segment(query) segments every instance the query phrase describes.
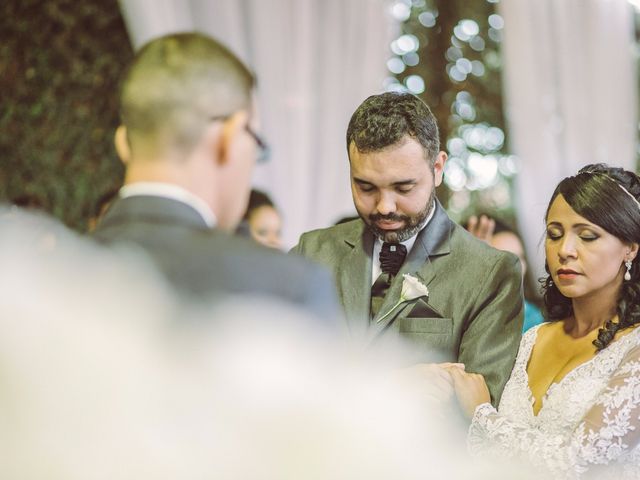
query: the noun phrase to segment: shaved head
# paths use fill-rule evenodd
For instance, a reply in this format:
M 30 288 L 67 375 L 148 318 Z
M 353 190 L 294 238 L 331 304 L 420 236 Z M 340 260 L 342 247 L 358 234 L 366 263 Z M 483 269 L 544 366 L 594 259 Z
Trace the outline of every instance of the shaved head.
M 132 153 L 152 156 L 161 152 L 171 152 L 180 155 L 186 154 L 195 146 L 212 117 L 226 116 L 242 109 L 249 109 L 251 105 L 251 96 L 255 81 L 254 77 L 245 65 L 224 46 L 207 36 L 196 33 L 182 33 L 165 36 L 151 41 L 140 50 L 124 77 L 121 89 L 120 104 L 122 124 L 126 127 Z

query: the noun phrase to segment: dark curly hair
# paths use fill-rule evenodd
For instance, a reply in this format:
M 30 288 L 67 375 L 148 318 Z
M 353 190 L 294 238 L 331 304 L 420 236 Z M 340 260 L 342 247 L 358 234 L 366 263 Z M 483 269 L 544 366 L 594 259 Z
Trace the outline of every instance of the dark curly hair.
M 380 150 L 397 143 L 406 135 L 410 136 L 421 144 L 425 150 L 426 158 L 433 164 L 440 148 L 438 127 L 435 118 L 427 105 L 420 98 L 408 93 L 389 92 L 381 94 L 370 96 L 356 109 L 351 118 L 347 129 L 346 140 L 347 151 L 353 142 L 359 152 L 366 153 Z
M 611 167 L 605 164 L 592 164 L 581 169 L 577 175 L 563 179 L 554 191 L 546 211 L 545 220 L 548 216 L 550 207 L 557 196 L 561 195 L 576 213 L 602 228 L 625 243 L 640 243 L 640 206 L 637 201 L 640 196 L 640 180 L 637 175 L 621 168 Z M 597 339 L 593 343 L 599 352 L 607 347 L 618 331 L 640 323 L 640 272 L 637 256 L 633 261 L 631 271 L 631 280 L 623 282 L 617 301 L 616 309 L 619 320 L 617 324 L 609 319 L 599 331 Z M 562 320 L 573 314 L 573 306 L 570 298 L 564 296 L 552 281 L 551 275 L 541 278 L 544 304 L 547 318 L 552 321 Z M 548 265 L 545 261 L 545 269 L 549 275 Z
M 260 190 L 252 189 L 249 197 L 248 204 L 247 208 L 243 217 L 244 220 L 248 220 L 252 213 L 257 209 L 261 207 L 266 206 L 276 208 L 274 203 L 268 194 Z

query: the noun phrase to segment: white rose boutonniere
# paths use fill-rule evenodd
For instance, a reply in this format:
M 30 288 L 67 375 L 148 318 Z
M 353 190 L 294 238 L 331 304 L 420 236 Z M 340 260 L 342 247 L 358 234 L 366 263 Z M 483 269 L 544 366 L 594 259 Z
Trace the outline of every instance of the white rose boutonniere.
M 410 274 L 404 274 L 400 299 L 389 311 L 378 319 L 377 322 L 381 321 L 393 312 L 400 305 L 405 302 L 411 301 L 423 296 L 428 298 L 429 294 L 427 286 L 418 278 Z

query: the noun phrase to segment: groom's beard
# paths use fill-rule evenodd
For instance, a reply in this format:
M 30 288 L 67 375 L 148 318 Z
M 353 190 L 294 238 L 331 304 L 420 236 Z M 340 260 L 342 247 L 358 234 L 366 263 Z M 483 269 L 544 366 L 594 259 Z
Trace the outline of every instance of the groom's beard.
M 423 227 L 427 218 L 435 204 L 435 187 L 431 192 L 426 205 L 420 212 L 415 215 L 401 215 L 393 213 L 387 215 L 375 214 L 371 214 L 365 217 L 359 211 L 358 213 L 372 233 L 383 241 L 391 243 L 398 243 L 409 239 L 416 235 Z M 382 220 L 391 221 L 400 221 L 405 224 L 402 228 L 395 230 L 385 230 L 378 227 L 375 223 Z

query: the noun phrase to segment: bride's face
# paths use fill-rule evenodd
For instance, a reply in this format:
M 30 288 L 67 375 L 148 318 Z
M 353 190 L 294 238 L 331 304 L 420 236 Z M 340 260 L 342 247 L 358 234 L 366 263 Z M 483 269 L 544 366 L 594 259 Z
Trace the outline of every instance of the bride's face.
M 637 245 L 626 244 L 610 233 L 576 213 L 566 201 L 562 195 L 558 195 L 552 204 L 547 217 L 545 248 L 547 262 L 553 282 L 564 296 L 574 299 L 602 293 L 609 296 L 614 302 L 623 280 L 625 269 L 623 264 L 625 260 L 634 258 L 637 252 Z

